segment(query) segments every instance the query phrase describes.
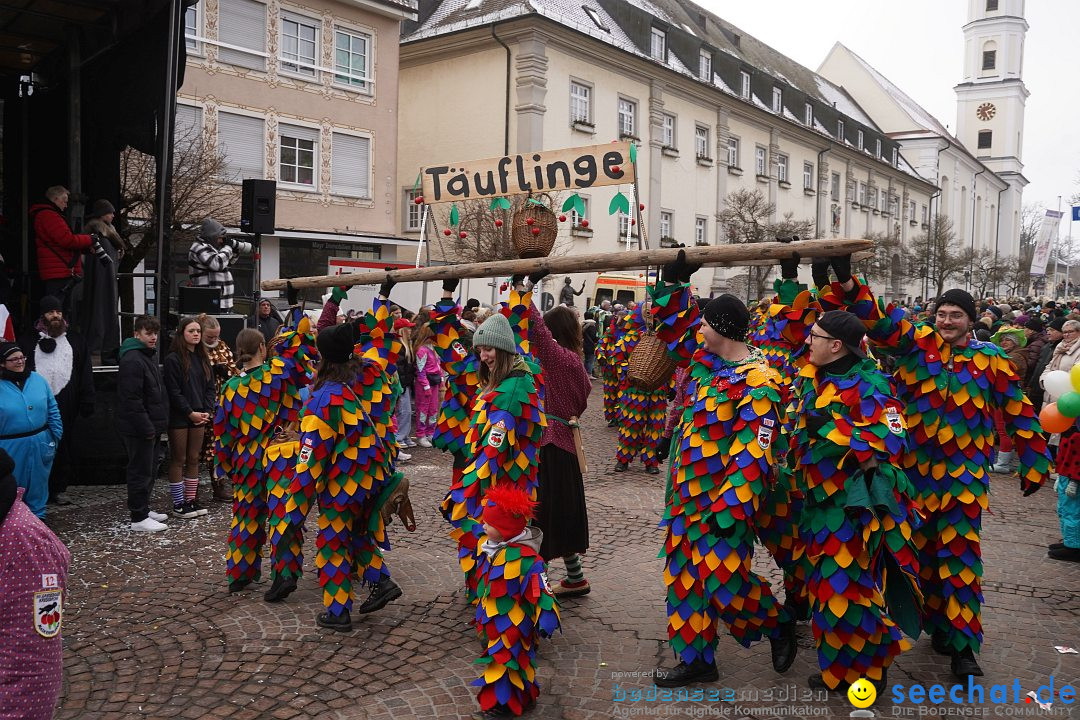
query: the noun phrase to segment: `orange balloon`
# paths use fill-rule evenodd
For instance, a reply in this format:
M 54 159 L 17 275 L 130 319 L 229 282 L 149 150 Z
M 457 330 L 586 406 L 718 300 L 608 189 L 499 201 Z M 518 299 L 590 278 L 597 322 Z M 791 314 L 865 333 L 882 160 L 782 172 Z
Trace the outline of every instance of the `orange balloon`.
M 1055 402 L 1043 408 L 1039 416 L 1040 423 L 1044 431 L 1052 433 L 1060 433 L 1069 429 L 1076 420 L 1062 415 Z

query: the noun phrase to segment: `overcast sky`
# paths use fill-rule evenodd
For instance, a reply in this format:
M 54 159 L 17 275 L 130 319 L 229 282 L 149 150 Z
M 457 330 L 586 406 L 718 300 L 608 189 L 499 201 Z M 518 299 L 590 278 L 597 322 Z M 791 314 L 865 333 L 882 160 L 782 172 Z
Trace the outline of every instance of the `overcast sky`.
M 815 72 L 837 40 L 857 53 L 955 132 L 956 126 L 956 98 L 953 87 L 963 79 L 963 26 L 967 21 L 968 0 L 907 0 L 903 3 L 859 0 L 756 0 L 747 3 L 728 0 L 697 0 L 702 6 Z M 1023 78 L 1031 96 L 1027 99 L 1022 157 L 1025 175 L 1030 182 L 1024 193 L 1024 203 L 1038 202 L 1056 210 L 1059 194 L 1065 211 L 1071 195 L 1080 192 L 1077 179 L 1080 165 L 1080 93 L 1076 90 L 1079 61 L 1075 51 L 1076 31 L 1080 26 L 1080 0 L 1028 0 L 1025 11 L 1029 27 L 1026 40 Z M 1073 234 L 1080 235 L 1080 223 L 1076 223 Z M 1068 232 L 1067 223 L 1061 227 L 1063 236 Z

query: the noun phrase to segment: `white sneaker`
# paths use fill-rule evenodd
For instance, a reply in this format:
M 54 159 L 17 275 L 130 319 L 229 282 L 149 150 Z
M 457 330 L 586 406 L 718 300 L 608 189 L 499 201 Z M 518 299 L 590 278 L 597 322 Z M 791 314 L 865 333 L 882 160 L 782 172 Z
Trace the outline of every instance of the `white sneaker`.
M 403 461 L 407 461 L 412 459 L 412 455 L 399 450 L 397 456 L 397 460 Z
M 432 443 L 430 439 L 426 437 L 421 437 L 418 441 L 418 446 L 426 448 L 430 448 L 433 447 Z
M 168 529 L 168 526 L 149 517 L 139 522 L 131 522 L 131 530 L 139 532 L 158 532 Z
M 168 519 L 168 515 L 163 513 L 159 513 L 151 510 L 152 511 L 148 511 L 148 516 L 153 520 L 162 523 Z

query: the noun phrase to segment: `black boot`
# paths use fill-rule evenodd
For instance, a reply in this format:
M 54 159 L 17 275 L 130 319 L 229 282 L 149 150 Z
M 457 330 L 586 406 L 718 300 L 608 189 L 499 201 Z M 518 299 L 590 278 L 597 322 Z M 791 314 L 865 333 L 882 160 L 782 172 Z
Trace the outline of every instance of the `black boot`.
M 264 594 L 264 601 L 271 603 L 284 601 L 297 587 L 297 582 L 296 578 L 292 577 L 287 578 L 281 575 L 277 575 L 274 580 L 271 586 Z
M 793 621 L 798 622 L 805 622 L 810 619 L 811 611 L 809 599 L 805 596 L 801 598 L 786 599 L 784 605 Z
M 718 681 L 719 675 L 715 663 L 709 663 L 699 658 L 691 663 L 681 662 L 675 668 L 657 668 L 653 683 L 659 687 L 682 687 L 692 683 L 711 682 Z
M 363 614 L 373 612 L 383 608 L 390 602 L 400 597 L 403 594 L 400 588 L 392 579 L 388 578 L 387 579 L 373 585 L 370 595 L 358 609 L 358 613 Z
M 1047 554 L 1049 558 L 1058 560 L 1074 562 L 1080 562 L 1080 548 L 1073 548 L 1062 546 L 1064 547 L 1049 550 Z
M 251 584 L 251 579 L 242 579 L 240 580 L 230 582 L 228 588 L 230 593 L 240 592 L 247 588 L 247 586 Z
M 971 648 L 969 647 L 962 651 L 953 653 L 951 664 L 951 669 L 953 674 L 960 679 L 964 679 L 970 676 L 975 676 L 980 677 L 984 674 L 977 661 Z
M 824 690 L 830 692 L 845 693 L 850 685 L 842 681 L 836 688 L 829 688 L 821 673 L 812 674 L 808 679 L 808 686 L 813 690 Z
M 324 612 L 317 615 L 316 622 L 319 627 L 332 630 L 339 632 L 352 632 L 351 618 L 349 612 L 345 611 L 340 615 L 333 615 L 328 612 Z
M 934 630 L 931 637 L 932 648 L 938 655 L 950 656 L 954 653 L 948 643 L 948 636 L 946 632 L 942 630 Z
M 785 673 L 793 663 L 797 653 L 796 632 L 796 627 L 794 619 L 789 621 L 778 625 L 778 632 L 775 637 L 770 637 L 772 663 L 775 671 L 779 673 Z
M 626 472 L 628 469 L 628 464 L 624 463 L 617 463 L 614 469 L 615 472 Z

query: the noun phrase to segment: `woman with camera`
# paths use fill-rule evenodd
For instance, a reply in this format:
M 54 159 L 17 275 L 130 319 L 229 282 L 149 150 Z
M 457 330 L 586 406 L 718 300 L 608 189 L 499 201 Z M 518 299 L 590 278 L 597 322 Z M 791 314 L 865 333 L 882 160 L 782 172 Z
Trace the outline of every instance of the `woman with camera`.
M 248 254 L 253 250 L 250 243 L 225 238 L 226 231 L 224 226 L 214 219 L 208 218 L 202 221 L 198 238 L 190 245 L 188 257 L 190 285 L 196 287 L 215 287 L 221 289 L 220 308 L 222 312 L 231 312 L 233 307 L 234 284 L 231 269 L 239 254 Z

